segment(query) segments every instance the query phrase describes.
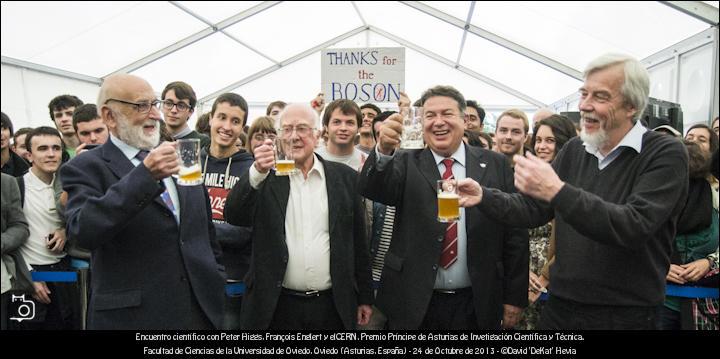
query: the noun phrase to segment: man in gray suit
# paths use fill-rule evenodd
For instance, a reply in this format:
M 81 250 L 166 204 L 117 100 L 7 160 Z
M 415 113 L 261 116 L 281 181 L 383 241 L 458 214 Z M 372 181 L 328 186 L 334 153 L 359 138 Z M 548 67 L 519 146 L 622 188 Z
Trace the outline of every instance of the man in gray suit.
M 347 330 L 367 323 L 372 312 L 371 305 L 372 297 L 369 252 L 365 237 L 364 208 L 356 189 L 357 172 L 346 165 L 324 160 L 313 152 L 317 139 L 314 134 L 318 114 L 307 105 L 293 104 L 286 107 L 280 116 L 281 130 L 278 137 L 291 141 L 295 165 L 299 172 L 286 176 L 280 176 L 271 169 L 275 163 L 271 139 L 254 149 L 255 161 L 248 172 L 242 176 L 228 197 L 224 210 L 227 223 L 243 226 L 253 225 L 251 265 L 245 279 L 247 289 L 241 312 L 241 324 L 244 329 L 277 329 L 281 330 L 314 329 Z
M 396 221 L 392 242 L 387 253 L 376 305 L 387 315 L 389 329 L 496 329 L 512 327 L 519 318 L 520 311 L 527 303 L 528 259 L 529 254 L 527 231 L 508 227 L 475 209 L 465 209 L 456 223 L 448 224 L 438 222 L 436 181 L 448 174 L 457 179 L 468 178 L 513 192 L 513 176 L 508 161 L 500 154 L 463 144 L 465 98 L 455 89 L 448 86 L 437 86 L 426 91 L 422 97 L 424 137 L 428 147 L 420 150 L 395 150 L 402 132 L 402 115 L 396 114 L 385 120 L 380 132 L 377 146 L 365 163 L 359 183 L 361 194 L 372 200 L 396 207 Z
M 2 283 L 2 302 L 1 306 L 2 314 L 0 318 L 3 330 L 7 329 L 8 314 L 13 315 L 17 313 L 7 313 L 12 288 L 18 286 L 17 282 L 24 279 L 27 289 L 31 289 L 28 270 L 24 260 L 17 250 L 27 241 L 29 233 L 28 224 L 23 212 L 20 192 L 15 178 L 2 172 L 1 187 L 1 217 L 0 222 L 2 237 L 2 247 L 0 263 L 0 279 Z

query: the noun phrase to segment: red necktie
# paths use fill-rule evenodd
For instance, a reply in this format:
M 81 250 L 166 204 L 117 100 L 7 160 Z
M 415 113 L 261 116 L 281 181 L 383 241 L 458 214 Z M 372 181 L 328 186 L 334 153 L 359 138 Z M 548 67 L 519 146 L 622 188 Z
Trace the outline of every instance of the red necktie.
M 445 269 L 449 268 L 454 263 L 457 261 L 457 220 L 448 224 L 442 245 L 442 250 L 440 260 L 440 265 Z M 443 174 L 442 179 L 446 179 L 453 178 L 452 167 L 454 159 L 450 158 L 442 161 L 445 166 L 445 171 Z

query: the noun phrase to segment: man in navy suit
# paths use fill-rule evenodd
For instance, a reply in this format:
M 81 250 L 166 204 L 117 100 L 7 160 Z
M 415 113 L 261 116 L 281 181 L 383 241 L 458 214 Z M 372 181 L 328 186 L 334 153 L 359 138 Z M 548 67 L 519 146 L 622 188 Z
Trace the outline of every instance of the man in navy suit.
M 88 314 L 88 329 L 211 329 L 220 327 L 222 320 L 224 269 L 218 263 L 219 248 L 216 242 L 207 192 L 203 186 L 177 186 L 171 176 L 180 170 L 174 144 L 165 142 L 158 146 L 160 131 L 160 105 L 151 86 L 139 77 L 123 74 L 107 78 L 101 87 L 97 103 L 101 117 L 111 131 L 110 139 L 98 149 L 85 153 L 64 165 L 61 171 L 64 190 L 68 192 L 67 214 L 67 231 L 69 239 L 78 241 L 79 245 L 92 251 L 91 295 Z
M 236 225 L 254 225 L 252 240 L 253 251 L 250 268 L 245 278 L 247 289 L 241 312 L 241 326 L 245 329 L 268 329 L 285 330 L 310 329 L 347 330 L 367 323 L 371 315 L 372 290 L 368 247 L 365 238 L 364 208 L 356 189 L 357 173 L 347 165 L 324 160 L 313 152 L 317 141 L 313 131 L 318 119 L 316 112 L 307 105 L 291 104 L 280 115 L 281 130 L 278 137 L 291 142 L 295 165 L 299 171 L 288 176 L 281 176 L 270 170 L 275 163 L 271 139 L 254 149 L 255 159 L 253 166 L 240 179 L 229 195 L 224 209 L 226 221 Z
M 402 131 L 402 115 L 396 114 L 385 120 L 380 130 L 377 147 L 366 161 L 360 177 L 360 193 L 371 200 L 396 207 L 396 214 L 393 238 L 386 256 L 376 305 L 387 316 L 389 329 L 428 329 L 433 330 L 510 328 L 515 324 L 523 307 L 527 304 L 528 257 L 529 253 L 527 231 L 506 226 L 475 209 L 465 209 L 456 223 L 448 224 L 438 222 L 436 181 L 451 176 L 458 179 L 468 178 L 513 192 L 513 176 L 508 161 L 500 154 L 463 144 L 465 100 L 461 93 L 449 86 L 437 86 L 426 91 L 422 97 L 424 139 L 428 147 L 417 150 L 396 150 Z

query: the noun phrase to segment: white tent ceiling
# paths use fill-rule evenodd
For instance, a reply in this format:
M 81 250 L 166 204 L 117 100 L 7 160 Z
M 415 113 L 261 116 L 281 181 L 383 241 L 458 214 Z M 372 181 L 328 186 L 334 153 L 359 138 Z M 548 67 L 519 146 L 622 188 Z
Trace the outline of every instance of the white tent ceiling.
M 44 98 L 31 91 L 14 88 L 6 79 L 10 67 L 50 73 L 82 82 L 87 88 L 78 91 L 85 102 L 94 102 L 94 92 L 103 77 L 116 72 L 131 72 L 147 79 L 158 92 L 170 81 L 183 80 L 192 85 L 205 107 L 220 93 L 230 91 L 240 93 L 255 107 L 280 99 L 290 102 L 309 101 L 320 88 L 320 49 L 328 47 L 406 46 L 406 89 L 412 99 L 418 98 L 423 90 L 436 84 L 452 84 L 468 97 L 492 109 L 518 107 L 530 110 L 554 102 L 577 90 L 583 68 L 589 60 L 605 52 L 622 52 L 643 59 L 716 25 L 718 2 L 669 2 L 675 5 L 656 2 L 363 2 L 10 2 L 2 1 L 3 111 L 32 125 L 46 122 L 35 119 L 54 95 L 70 92 L 67 81 L 50 81 L 42 91 Z M 11 114 L 6 106 L 9 102 L 21 114 Z M 40 110 L 21 109 L 17 102 L 20 97 L 24 106 Z M 251 110 L 251 117 L 262 114 Z

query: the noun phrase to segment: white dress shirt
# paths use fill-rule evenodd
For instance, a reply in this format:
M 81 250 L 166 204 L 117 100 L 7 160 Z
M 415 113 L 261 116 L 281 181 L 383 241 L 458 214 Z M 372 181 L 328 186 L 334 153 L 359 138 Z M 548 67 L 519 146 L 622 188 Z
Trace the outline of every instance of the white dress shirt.
M 289 176 L 290 188 L 285 220 L 285 230 L 288 253 L 288 261 L 283 282 L 283 287 L 297 291 L 326 290 L 332 287 L 330 272 L 330 247 L 328 199 L 324 166 L 314 154 L 314 163 L 306 178 L 300 171 Z M 265 180 L 270 172 L 263 174 L 257 171 L 254 165 L 250 167 L 249 180 L 252 187 L 257 189 L 261 182 Z
M 619 156 L 622 151 L 621 147 L 627 147 L 632 149 L 639 153 L 641 152 L 642 146 L 642 141 L 644 133 L 648 131 L 642 124 L 641 121 L 638 120 L 628 133 L 623 138 L 608 154 L 607 156 L 603 156 L 598 148 L 586 142 L 583 142 L 586 152 L 591 154 L 597 157 L 599 170 L 602 170 L 615 160 Z
M 56 253 L 50 251 L 47 247 L 47 239 L 49 234 L 54 233 L 57 229 L 62 228 L 63 224 L 59 214 L 56 208 L 53 185 L 57 175 L 53 175 L 53 181 L 49 184 L 45 183 L 30 170 L 24 177 L 25 187 L 24 206 L 23 210 L 29 225 L 29 236 L 27 241 L 19 248 L 27 264 L 36 265 L 48 265 L 57 263 L 66 255 L 65 252 Z
M 457 261 L 451 265 L 447 270 L 438 265 L 437 275 L 434 286 L 435 289 L 456 289 L 470 287 L 471 283 L 468 269 L 467 256 L 467 235 L 465 209 L 460 207 L 460 218 L 457 223 L 458 245 L 458 250 Z M 466 178 L 466 152 L 464 144 L 462 142 L 458 149 L 449 158 L 455 159 L 452 169 L 453 175 L 456 180 L 460 180 Z M 376 148 L 377 164 L 380 169 L 384 168 L 393 156 L 382 155 Z M 445 171 L 445 167 L 442 162 L 445 158 L 431 150 L 435 162 L 441 177 Z

